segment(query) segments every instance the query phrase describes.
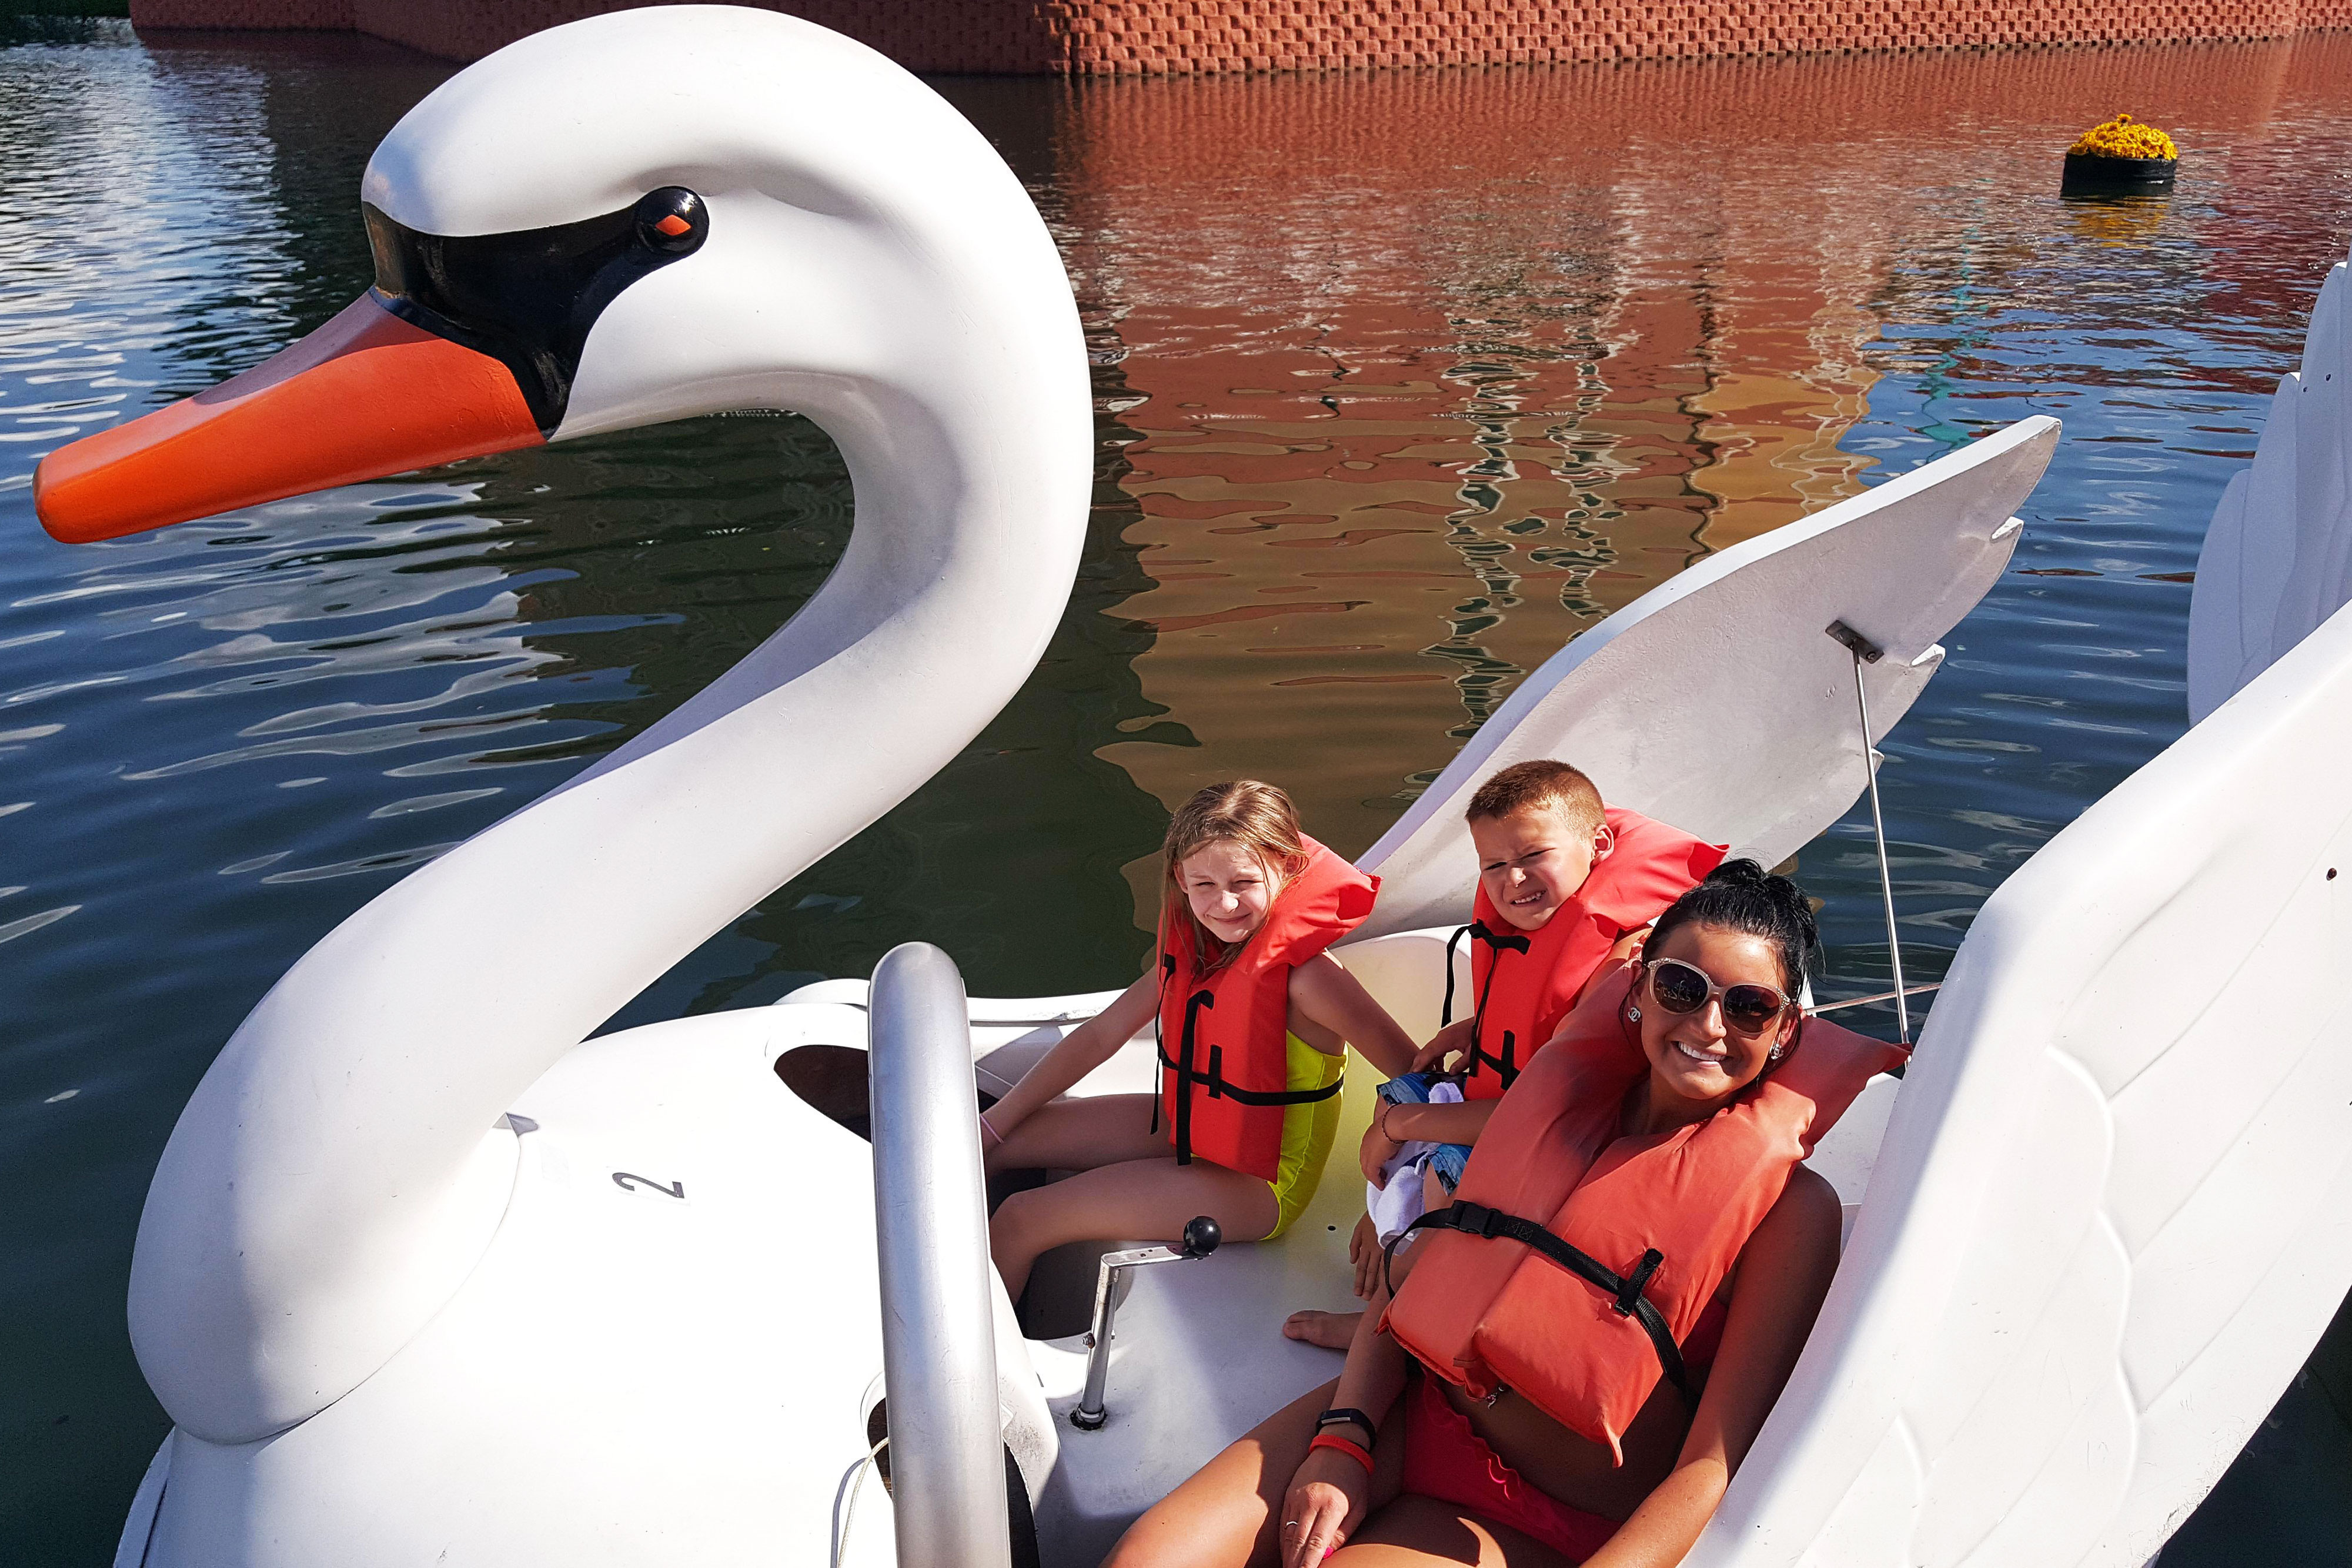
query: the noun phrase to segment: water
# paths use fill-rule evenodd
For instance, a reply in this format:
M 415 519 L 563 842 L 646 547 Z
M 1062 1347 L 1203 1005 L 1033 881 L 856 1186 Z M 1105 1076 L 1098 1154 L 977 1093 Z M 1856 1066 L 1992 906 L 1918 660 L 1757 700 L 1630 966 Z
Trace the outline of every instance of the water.
M 615 1024 L 765 1001 L 815 975 L 859 973 L 898 940 L 942 942 L 982 995 L 1118 985 L 1144 956 L 1137 886 L 1171 804 L 1204 780 L 1255 773 L 1290 787 L 1311 831 L 1351 852 L 1368 845 L 1527 671 L 1578 631 L 1698 558 L 2036 412 L 2068 427 L 2011 572 L 1951 639 L 1948 665 L 1889 746 L 1885 789 L 1909 964 L 1932 978 L 2006 873 L 2181 729 L 2183 626 L 2198 542 L 2352 218 L 2352 37 L 2285 45 L 1107 84 L 967 79 L 940 84 L 1014 162 L 1064 245 L 1089 332 L 1104 444 L 1086 567 L 1049 656 L 1014 703 L 932 787 L 742 918 L 627 1008 Z M 812 594 L 849 530 L 848 486 L 823 435 L 798 421 L 709 421 L 470 463 L 89 549 L 51 544 L 30 517 L 33 461 L 68 437 L 218 381 L 325 319 L 368 280 L 353 191 L 369 148 L 449 67 L 357 41 L 221 36 L 148 48 L 119 24 L 18 23 L 0 62 L 0 1563 L 103 1563 L 136 1478 L 165 1427 L 128 1354 L 121 1308 L 138 1204 L 179 1106 L 235 1022 L 305 946 L 394 877 L 572 774 L 706 684 Z M 2167 1565 L 2352 1561 L 2352 1329 L 2338 1327 L 2216 1496 L 2166 1553 Z M 2054 194 L 2056 151 L 2118 108 L 2173 129 L 2189 153 L 2178 193 L 2154 203 L 2069 204 Z M 1843 995 L 1879 988 L 1887 966 L 1864 815 L 1802 852 Z

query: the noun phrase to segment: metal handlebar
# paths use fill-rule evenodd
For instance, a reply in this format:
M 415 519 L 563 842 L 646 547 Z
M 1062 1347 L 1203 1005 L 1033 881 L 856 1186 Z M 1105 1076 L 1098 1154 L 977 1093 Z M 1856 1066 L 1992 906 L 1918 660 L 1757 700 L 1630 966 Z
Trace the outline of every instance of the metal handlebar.
M 975 1082 L 964 987 L 952 959 L 934 946 L 907 943 L 886 954 L 875 971 L 870 993 L 869 1087 L 877 1232 L 897 1552 L 899 1568 L 1011 1568 L 1008 1508 L 997 1381 L 985 1193 L 974 1108 Z
M 1106 1253 L 1100 1259 L 1094 1303 L 1092 1328 L 1087 1337 L 1089 1351 L 1084 1392 L 1080 1405 L 1070 1413 L 1071 1424 L 1082 1430 L 1098 1430 L 1108 1419 L 1104 1403 L 1111 1337 L 1118 1300 L 1115 1288 L 1118 1274 L 1143 1265 L 1199 1260 L 1212 1254 L 1222 1242 L 1222 1228 L 1212 1216 L 1198 1216 L 1185 1226 L 1181 1247 L 1159 1246 Z

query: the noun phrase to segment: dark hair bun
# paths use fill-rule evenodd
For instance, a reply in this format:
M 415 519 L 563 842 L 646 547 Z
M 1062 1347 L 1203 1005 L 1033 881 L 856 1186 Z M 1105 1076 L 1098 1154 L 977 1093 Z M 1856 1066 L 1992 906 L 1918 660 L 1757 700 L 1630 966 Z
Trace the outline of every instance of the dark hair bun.
M 1786 989 L 1792 994 L 1801 987 L 1818 947 L 1818 927 L 1812 907 L 1801 887 L 1789 878 L 1768 872 L 1755 859 L 1743 857 L 1720 862 L 1701 883 L 1686 892 L 1656 921 L 1646 946 L 1654 953 L 1669 932 L 1685 924 L 1705 925 L 1764 937 L 1773 942 L 1780 956 Z

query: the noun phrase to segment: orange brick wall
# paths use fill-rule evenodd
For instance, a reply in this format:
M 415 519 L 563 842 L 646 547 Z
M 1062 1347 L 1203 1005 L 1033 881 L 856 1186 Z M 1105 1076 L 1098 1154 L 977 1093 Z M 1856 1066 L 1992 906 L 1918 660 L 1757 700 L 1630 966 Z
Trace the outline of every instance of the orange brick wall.
M 1799 53 L 2276 37 L 2308 28 L 2352 26 L 2352 0 L 778 0 L 771 5 L 856 36 L 916 69 L 1029 74 L 1128 75 L 1772 55 Z M 623 8 L 622 0 L 131 0 L 131 17 L 140 27 L 352 28 L 445 57 L 472 60 L 520 36 L 585 16 Z

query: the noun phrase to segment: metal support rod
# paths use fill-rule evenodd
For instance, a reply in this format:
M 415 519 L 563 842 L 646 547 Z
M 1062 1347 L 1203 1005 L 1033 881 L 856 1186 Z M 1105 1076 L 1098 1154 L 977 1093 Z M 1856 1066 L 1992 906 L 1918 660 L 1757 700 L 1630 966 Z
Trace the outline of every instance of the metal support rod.
M 1010 1568 L 1008 1507 L 998 1390 L 986 1206 L 976 1118 L 974 1073 L 964 988 L 952 960 L 936 946 L 909 943 L 887 953 L 875 971 L 871 993 L 869 1076 L 874 1186 L 895 1529 L 898 1568 Z
M 1087 1338 L 1089 1350 L 1084 1392 L 1079 1406 L 1071 1412 L 1071 1424 L 1082 1430 L 1098 1430 L 1106 1422 L 1105 1396 L 1110 1345 L 1118 1301 L 1115 1287 L 1118 1274 L 1139 1266 L 1201 1259 L 1214 1251 L 1222 1240 L 1221 1228 L 1213 1218 L 1201 1215 L 1187 1224 L 1181 1247 L 1158 1246 L 1103 1254 L 1098 1268 L 1091 1331 Z
M 1908 1017 L 1895 910 L 1891 885 L 1891 870 L 1876 775 L 1879 758 L 1873 742 L 1863 665 L 1883 658 L 1885 650 L 1841 621 L 1832 621 L 1826 632 L 1850 651 L 1873 826 L 1890 948 L 1890 959 L 1898 1026 L 1898 1044 L 1909 1046 Z

